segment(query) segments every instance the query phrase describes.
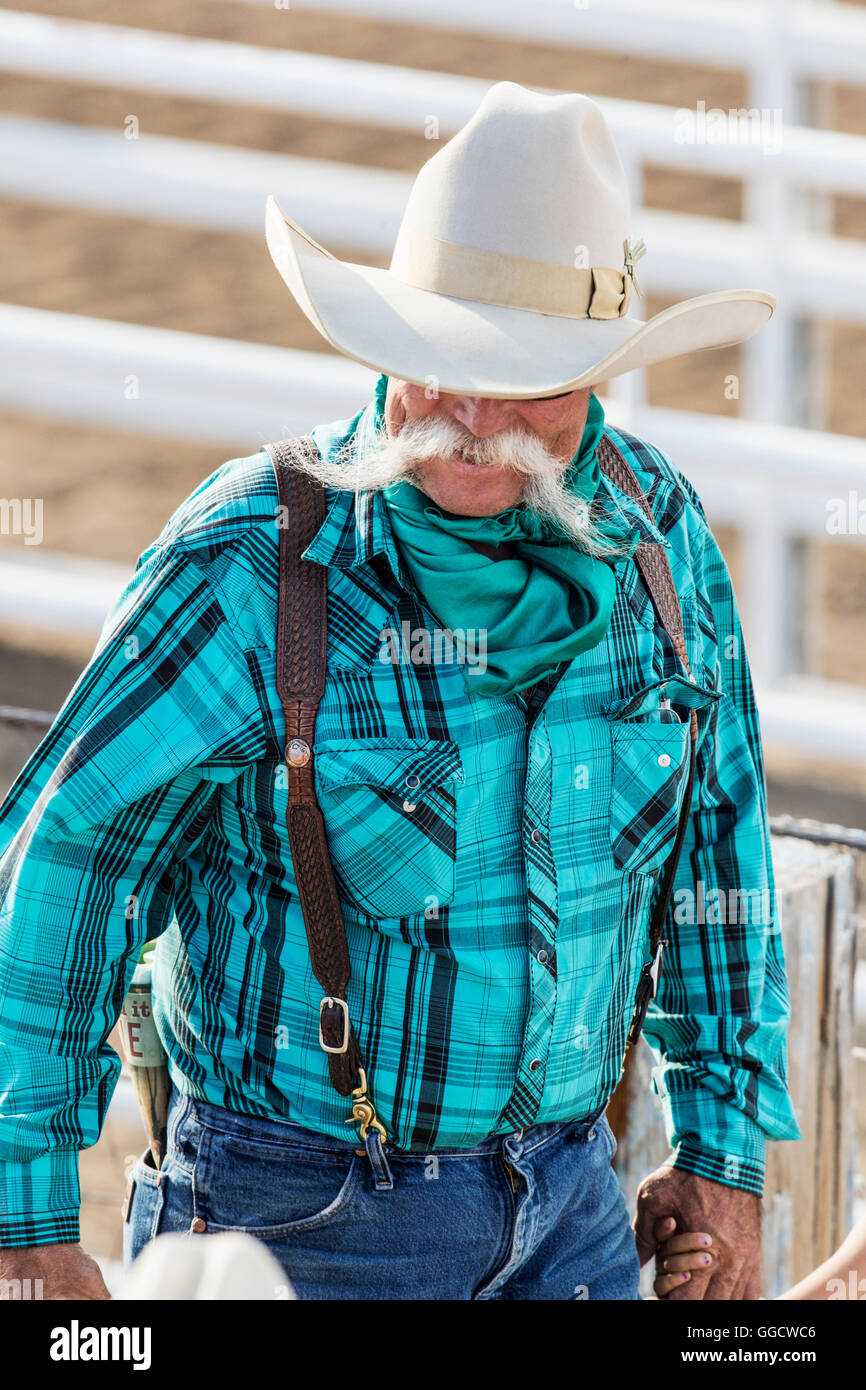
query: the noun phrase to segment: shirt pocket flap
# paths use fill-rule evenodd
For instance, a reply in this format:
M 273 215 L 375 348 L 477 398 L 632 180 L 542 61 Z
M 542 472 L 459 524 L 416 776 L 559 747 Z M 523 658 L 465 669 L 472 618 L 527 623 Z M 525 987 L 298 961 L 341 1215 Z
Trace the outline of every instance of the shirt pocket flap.
M 426 789 L 451 781 L 463 783 L 465 779 L 459 747 L 450 740 L 418 739 L 393 740 L 325 740 L 314 745 L 318 784 L 325 791 L 356 785 L 370 785 L 383 788 L 395 794 L 404 794 L 411 790 L 421 796 Z
M 605 711 L 608 718 L 613 720 L 649 717 L 659 713 L 662 699 L 669 700 L 671 704 L 693 709 L 701 709 L 718 701 L 725 692 L 706 680 L 696 681 L 677 676 L 670 676 L 643 687 L 608 706 Z
M 449 740 L 411 739 L 324 740 L 314 746 L 316 774 L 332 860 L 344 899 L 377 921 L 417 916 L 436 906 L 449 904 L 454 897 L 457 848 L 457 810 L 456 785 L 466 780 L 458 746 Z

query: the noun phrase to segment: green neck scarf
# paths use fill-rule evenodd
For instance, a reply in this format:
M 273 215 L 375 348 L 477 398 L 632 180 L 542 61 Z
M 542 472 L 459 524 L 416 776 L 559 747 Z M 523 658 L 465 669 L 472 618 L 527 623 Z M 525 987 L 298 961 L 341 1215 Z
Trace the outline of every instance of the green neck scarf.
M 514 506 L 491 517 L 464 517 L 445 512 L 416 487 L 402 481 L 385 488 L 383 494 L 398 547 L 422 596 L 443 627 L 453 634 L 456 648 L 463 653 L 465 686 L 473 694 L 492 696 L 521 691 L 555 670 L 558 665 L 597 645 L 607 632 L 615 595 L 615 580 L 610 562 L 581 553 L 554 525 L 522 506 Z M 593 393 L 581 444 L 564 477 L 568 488 L 588 503 L 595 497 L 601 475 L 596 450 L 604 428 L 604 410 Z M 495 549 L 508 542 L 515 542 L 513 555 L 495 560 L 473 547 L 475 542 Z M 382 427 L 387 376 L 377 382 L 375 426 Z M 602 529 L 613 539 L 637 541 L 633 533 L 607 522 Z

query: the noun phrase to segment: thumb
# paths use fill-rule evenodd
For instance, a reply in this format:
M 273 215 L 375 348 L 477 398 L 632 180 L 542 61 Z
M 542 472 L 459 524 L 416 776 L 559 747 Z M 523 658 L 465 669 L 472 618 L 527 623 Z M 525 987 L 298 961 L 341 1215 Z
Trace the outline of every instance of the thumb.
M 655 1256 L 658 1248 L 658 1243 L 655 1233 L 655 1228 L 659 1214 L 652 1199 L 639 1194 L 637 1200 L 636 1213 L 633 1225 L 640 1264 L 642 1266 Z

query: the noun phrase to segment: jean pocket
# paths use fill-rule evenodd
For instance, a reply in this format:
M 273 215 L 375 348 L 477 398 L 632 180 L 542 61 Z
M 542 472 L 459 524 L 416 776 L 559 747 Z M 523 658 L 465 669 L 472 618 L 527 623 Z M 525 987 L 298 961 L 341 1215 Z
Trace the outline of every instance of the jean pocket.
M 421 915 L 430 904 L 447 905 L 454 897 L 457 848 L 457 817 L 456 786 L 465 779 L 459 749 L 449 740 L 418 739 L 398 740 L 327 740 L 315 745 L 316 782 L 332 860 L 340 891 L 351 904 L 373 918 L 397 918 Z
M 165 1170 L 156 1170 L 149 1147 L 138 1159 L 130 1174 L 123 1232 L 123 1248 L 124 1260 L 128 1263 L 135 1259 L 140 1252 L 159 1232 L 161 1219 L 165 1204 L 168 1182 Z
M 208 1232 L 241 1231 L 265 1241 L 296 1235 L 331 1224 L 349 1211 L 364 1176 L 361 1161 L 349 1145 L 345 1154 L 328 1149 L 254 1139 L 202 1126 L 194 1180 L 196 1212 L 206 1220 Z
M 602 1137 L 607 1149 L 608 1159 L 612 1162 L 616 1154 L 618 1146 L 614 1133 L 605 1113 L 598 1122 L 597 1127 L 598 1132 Z

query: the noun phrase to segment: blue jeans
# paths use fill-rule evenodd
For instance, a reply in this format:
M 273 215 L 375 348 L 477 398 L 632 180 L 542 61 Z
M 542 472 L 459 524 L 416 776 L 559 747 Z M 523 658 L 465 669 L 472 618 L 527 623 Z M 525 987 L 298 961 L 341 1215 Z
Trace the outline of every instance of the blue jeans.
M 278 1260 L 300 1299 L 447 1300 L 509 1300 L 638 1299 L 639 1264 L 626 1206 L 611 1165 L 616 1143 L 602 1108 L 582 1121 L 539 1126 L 488 1139 L 472 1149 L 413 1153 L 337 1140 L 288 1123 L 240 1115 L 172 1092 L 167 1155 L 159 1174 L 141 1157 L 135 1166 L 124 1228 L 124 1257 L 128 1263 L 158 1232 L 189 1232 L 191 1240 L 223 1231 L 244 1231 L 260 1239 Z

